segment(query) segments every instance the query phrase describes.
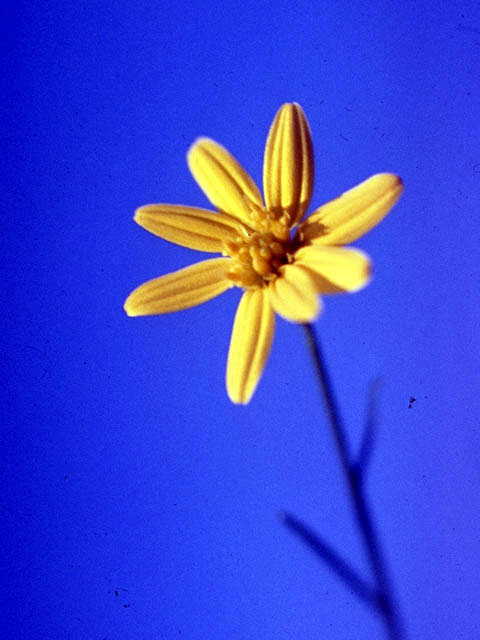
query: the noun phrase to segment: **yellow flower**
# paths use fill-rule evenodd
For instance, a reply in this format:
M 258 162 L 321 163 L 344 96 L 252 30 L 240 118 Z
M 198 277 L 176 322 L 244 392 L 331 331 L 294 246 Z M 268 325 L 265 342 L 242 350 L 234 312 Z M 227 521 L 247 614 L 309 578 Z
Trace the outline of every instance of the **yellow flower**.
M 207 138 L 200 138 L 188 149 L 187 160 L 192 174 L 218 212 L 179 205 L 156 204 L 140 207 L 135 214 L 135 221 L 150 232 L 167 240 L 189 248 L 223 255 L 146 282 L 131 293 L 123 306 L 129 316 L 169 313 L 201 304 L 233 286 L 241 287 L 244 291 L 237 310 L 231 338 L 226 375 L 227 393 L 234 403 L 247 404 L 252 396 L 262 373 L 271 347 L 276 313 L 293 322 L 304 323 L 315 321 L 321 309 L 319 295 L 355 291 L 366 285 L 370 277 L 370 261 L 362 251 L 341 246 L 356 240 L 379 222 L 399 198 L 403 187 L 400 177 L 387 173 L 377 174 L 319 208 L 301 223 L 310 202 L 313 188 L 314 167 L 311 134 L 305 115 L 299 105 L 287 103 L 279 109 L 270 129 L 265 149 L 263 175 L 264 201 L 254 181 L 225 148 Z

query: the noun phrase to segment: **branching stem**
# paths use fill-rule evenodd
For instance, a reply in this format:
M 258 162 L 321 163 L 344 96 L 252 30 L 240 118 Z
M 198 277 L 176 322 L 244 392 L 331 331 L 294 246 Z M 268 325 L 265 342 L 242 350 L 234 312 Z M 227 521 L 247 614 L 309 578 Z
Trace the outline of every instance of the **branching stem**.
M 345 431 L 336 402 L 330 378 L 326 368 L 319 341 L 314 328 L 310 323 L 304 326 L 310 349 L 313 357 L 321 388 L 325 399 L 327 411 L 345 479 L 359 529 L 361 533 L 376 584 L 376 607 L 383 619 L 390 640 L 403 640 L 404 636 L 402 628 L 394 601 L 390 582 L 381 550 L 379 540 L 367 502 L 364 489 L 362 469 L 351 462 L 352 459 L 348 450 L 348 445 Z

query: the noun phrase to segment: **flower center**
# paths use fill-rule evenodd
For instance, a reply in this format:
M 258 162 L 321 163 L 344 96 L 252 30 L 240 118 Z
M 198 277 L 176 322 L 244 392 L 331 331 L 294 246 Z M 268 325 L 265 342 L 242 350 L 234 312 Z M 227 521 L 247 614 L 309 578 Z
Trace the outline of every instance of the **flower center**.
M 292 260 L 290 245 L 290 219 L 287 213 L 278 218 L 271 212 L 259 208 L 252 211 L 252 222 L 256 228 L 255 232 L 242 226 L 242 235 L 237 236 L 234 240 L 225 241 L 223 254 L 232 257 L 232 265 L 227 274 L 228 278 L 237 286 L 248 288 L 264 287 L 277 276 L 278 268 Z

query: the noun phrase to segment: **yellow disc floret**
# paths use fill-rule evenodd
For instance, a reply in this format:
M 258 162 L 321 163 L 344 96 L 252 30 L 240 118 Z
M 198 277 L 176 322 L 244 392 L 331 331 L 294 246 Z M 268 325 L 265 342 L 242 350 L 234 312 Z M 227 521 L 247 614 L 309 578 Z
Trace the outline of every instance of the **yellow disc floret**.
M 252 225 L 256 231 L 242 227 L 242 233 L 233 240 L 229 240 L 224 243 L 224 254 L 232 257 L 232 265 L 227 274 L 228 278 L 238 286 L 246 288 L 264 287 L 271 281 L 277 277 L 278 270 L 282 265 L 291 261 L 290 248 L 290 216 L 284 212 L 279 218 L 272 212 L 259 207 L 251 208 Z

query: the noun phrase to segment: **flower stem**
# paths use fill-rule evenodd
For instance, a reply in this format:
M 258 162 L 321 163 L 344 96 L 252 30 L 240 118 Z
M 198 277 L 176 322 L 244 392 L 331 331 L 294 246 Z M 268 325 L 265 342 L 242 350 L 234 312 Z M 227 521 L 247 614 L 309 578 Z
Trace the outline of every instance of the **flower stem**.
M 377 587 L 377 595 L 376 606 L 383 619 L 385 627 L 391 640 L 402 640 L 404 635 L 393 597 L 390 582 L 381 550 L 379 540 L 366 499 L 362 477 L 362 469 L 357 465 L 351 463 L 345 431 L 334 395 L 330 378 L 326 368 L 319 341 L 314 328 L 311 324 L 306 324 L 304 327 L 326 404 L 329 420 L 333 433 L 336 445 L 358 526 L 361 533 Z

